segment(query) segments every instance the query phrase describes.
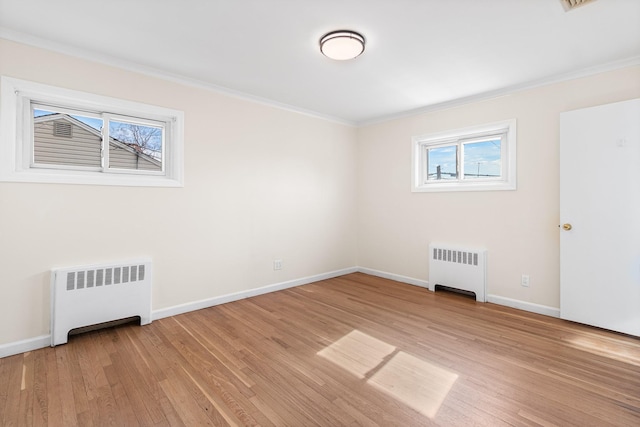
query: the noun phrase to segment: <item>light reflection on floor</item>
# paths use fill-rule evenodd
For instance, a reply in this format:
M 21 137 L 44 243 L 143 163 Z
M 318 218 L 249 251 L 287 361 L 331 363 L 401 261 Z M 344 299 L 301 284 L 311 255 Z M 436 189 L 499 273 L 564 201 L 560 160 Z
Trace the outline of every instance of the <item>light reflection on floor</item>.
M 368 383 L 396 398 L 426 416 L 434 418 L 456 380 L 458 375 L 404 352 L 398 352 L 391 360 L 370 379 Z
M 317 353 L 320 356 L 348 371 L 377 389 L 404 403 L 424 415 L 434 418 L 459 375 L 409 354 L 398 350 L 394 346 L 354 329 L 349 333 Z
M 606 357 L 623 362 L 635 365 L 640 367 L 640 353 L 637 348 L 625 343 L 618 343 L 612 340 L 600 338 L 593 338 L 586 336 L 576 336 L 566 339 L 570 346 L 593 354 Z
M 353 330 L 348 334 L 344 336 L 316 354 L 327 359 L 352 373 L 362 380 L 366 374 L 374 369 L 383 362 L 384 358 L 392 353 L 397 349 L 393 346 L 357 330 Z

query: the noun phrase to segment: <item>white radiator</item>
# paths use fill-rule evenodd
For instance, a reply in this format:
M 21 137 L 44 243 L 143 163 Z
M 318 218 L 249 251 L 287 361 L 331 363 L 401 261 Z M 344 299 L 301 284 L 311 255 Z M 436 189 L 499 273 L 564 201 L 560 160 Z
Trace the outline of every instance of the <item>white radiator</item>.
M 152 264 L 150 259 L 139 259 L 119 263 L 88 265 L 78 267 L 53 269 L 51 273 L 51 346 L 67 343 L 69 330 L 136 316 L 140 316 L 140 325 L 151 323 L 151 302 Z
M 429 271 L 429 289 L 434 292 L 437 286 L 441 286 L 465 291 L 474 293 L 477 301 L 486 302 L 486 249 L 466 248 L 437 244 L 430 244 L 429 249 L 430 254 Z

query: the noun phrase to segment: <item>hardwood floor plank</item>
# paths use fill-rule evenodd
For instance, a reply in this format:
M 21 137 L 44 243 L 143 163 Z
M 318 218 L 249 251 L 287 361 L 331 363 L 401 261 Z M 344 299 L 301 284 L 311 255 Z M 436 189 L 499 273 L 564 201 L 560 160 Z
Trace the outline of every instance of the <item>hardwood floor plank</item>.
M 244 395 L 250 397 L 254 395 L 250 388 L 256 384 L 243 373 L 242 369 L 247 367 L 245 363 L 232 363 L 229 357 L 225 354 L 223 349 L 226 345 L 218 345 L 217 340 L 209 335 L 209 331 L 202 333 L 198 332 L 197 325 L 201 324 L 200 322 L 208 323 L 206 318 L 198 318 L 198 321 L 192 321 L 188 315 L 183 318 L 175 319 L 185 333 L 190 335 L 199 346 L 199 354 L 202 359 L 211 362 L 206 365 L 213 372 L 216 370 L 227 372 L 232 374 L 224 377 L 229 383 Z
M 52 353 L 52 351 L 43 351 L 39 352 L 34 352 L 34 358 L 33 371 L 34 369 L 33 381 L 29 386 L 33 390 L 32 394 L 33 398 L 33 426 L 44 426 L 48 424 L 48 418 L 50 399 L 48 399 L 47 390 L 48 386 L 47 385 L 50 380 L 47 374 L 47 353 Z
M 94 421 L 96 425 L 113 425 L 124 424 L 126 418 L 126 412 L 119 411 L 113 394 L 113 388 L 108 384 L 104 386 L 101 386 L 96 390 L 97 394 L 95 401 L 95 406 L 92 412 L 94 416 Z
M 117 328 L 119 349 L 117 353 L 111 355 L 112 364 L 118 373 L 118 377 L 135 411 L 136 416 L 141 424 L 146 424 L 150 421 L 155 424 L 167 419 L 167 409 L 161 405 L 166 402 L 166 396 L 158 383 L 166 378 L 164 373 L 159 379 L 148 368 L 147 364 L 142 361 L 128 334 L 128 328 Z M 170 410 L 175 412 L 173 407 L 169 405 Z
M 43 415 L 44 421 L 43 425 L 53 424 L 55 422 L 62 424 L 63 417 L 62 412 L 62 405 L 63 401 L 61 387 L 59 381 L 59 377 L 56 353 L 55 348 L 48 348 L 41 352 L 45 355 L 44 368 L 44 373 L 36 373 L 36 381 L 40 381 L 43 375 L 46 376 L 46 388 L 42 390 L 46 404 L 46 413 Z
M 132 405 L 132 401 L 136 398 L 130 399 L 120 380 L 118 372 L 112 364 L 105 367 L 105 374 L 109 382 L 117 409 L 116 413 L 122 425 L 132 426 L 141 425 L 152 425 L 151 419 L 148 416 L 147 411 L 143 409 L 137 417 Z M 142 422 L 138 422 L 139 418 L 143 420 Z M 136 407 L 143 406 L 143 404 Z
M 34 352 L 28 352 L 24 354 L 22 368 L 22 372 L 20 390 L 19 412 L 21 416 L 19 419 L 20 424 L 31 426 L 33 425 L 33 418 L 34 414 L 32 385 L 34 381 Z
M 640 339 L 475 300 L 446 292 L 433 293 L 425 289 L 356 273 L 160 320 L 143 327 L 130 324 L 70 337 L 69 344 L 0 359 L 0 425 L 112 425 L 319 426 L 640 426 Z
M 85 383 L 85 388 L 88 400 L 93 401 L 99 397 L 99 389 L 104 386 L 109 385 L 97 354 L 98 352 L 94 343 L 93 334 L 84 334 L 77 337 L 78 344 L 77 347 L 77 358 L 80 370 Z
M 205 414 L 207 409 L 203 409 L 184 386 L 182 382 L 174 377 L 174 375 L 169 374 L 167 378 L 161 381 L 160 385 L 168 399 L 180 417 L 185 426 L 204 425 L 214 426 L 213 421 Z M 230 424 L 226 423 L 221 425 L 227 426 Z
M 74 380 L 71 373 L 72 365 L 72 360 L 69 356 L 69 351 L 72 347 L 67 345 L 65 346 L 59 346 L 54 349 L 56 360 L 56 369 L 58 380 L 62 419 L 61 425 L 68 426 L 78 426 L 77 412 L 78 413 L 75 402 L 74 393 Z M 51 425 L 56 425 L 60 419 L 53 418 L 53 414 L 51 414 L 50 421 Z
M 78 336 L 74 341 L 75 346 L 67 346 L 68 371 L 70 375 L 70 383 L 72 386 L 73 400 L 76 414 L 78 415 L 78 422 L 82 425 L 86 425 L 87 422 L 91 423 L 91 418 L 87 419 L 90 409 L 89 400 L 93 398 L 95 393 L 91 390 L 87 390 L 86 384 L 91 382 L 92 378 L 86 378 L 86 372 L 82 372 L 81 365 L 79 358 L 85 356 L 78 354 L 83 352 L 83 345 L 82 336 Z
M 231 425 L 237 425 L 241 424 L 252 425 L 256 424 L 255 420 L 249 415 L 245 405 L 238 402 L 247 402 L 242 393 L 233 393 L 238 390 L 228 378 L 231 377 L 223 365 L 218 363 L 217 359 L 211 358 L 210 353 L 204 350 L 202 344 L 191 335 L 183 331 L 179 345 L 175 347 L 175 351 L 173 355 L 174 365 L 180 367 L 187 387 L 197 396 L 204 395 L 213 406 L 217 412 Z M 181 328 L 178 320 L 174 319 L 177 325 Z M 175 341 L 169 338 L 167 344 Z
M 110 368 L 106 370 L 107 376 L 114 389 L 114 396 L 119 406 L 125 414 L 133 413 L 138 425 L 153 425 L 165 419 L 162 411 L 157 404 L 156 399 L 149 399 L 147 395 L 143 394 L 145 390 L 130 372 L 127 362 L 122 360 L 119 354 L 115 353 L 111 356 L 113 362 Z M 150 414 L 155 408 L 157 415 L 153 418 Z M 137 425 L 132 422 L 131 425 Z M 148 407 L 152 408 L 151 412 Z

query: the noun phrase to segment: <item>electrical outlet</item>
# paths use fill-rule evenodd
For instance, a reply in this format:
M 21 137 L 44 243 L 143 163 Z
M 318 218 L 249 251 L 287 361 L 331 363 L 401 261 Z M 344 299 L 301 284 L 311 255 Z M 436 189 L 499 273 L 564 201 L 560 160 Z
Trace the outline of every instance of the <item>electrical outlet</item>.
M 278 259 L 273 261 L 273 269 L 276 270 L 282 270 L 283 264 L 281 259 Z
M 529 275 L 523 274 L 522 273 L 521 280 L 521 286 L 525 287 L 529 287 L 530 282 L 530 278 Z

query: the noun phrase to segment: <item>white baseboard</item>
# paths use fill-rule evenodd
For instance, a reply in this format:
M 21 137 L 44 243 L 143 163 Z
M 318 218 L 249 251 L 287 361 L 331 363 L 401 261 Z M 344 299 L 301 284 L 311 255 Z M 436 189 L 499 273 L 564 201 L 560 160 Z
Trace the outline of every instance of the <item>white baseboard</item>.
M 152 312 L 152 319 L 155 320 L 189 312 L 247 298 L 299 286 L 356 272 L 360 272 L 371 275 L 429 289 L 428 281 L 367 268 L 363 267 L 351 267 L 344 269 L 274 284 L 239 292 L 156 310 Z M 51 335 L 43 335 L 37 337 L 10 343 L 0 344 L 0 358 L 22 353 L 46 347 L 51 344 Z M 558 308 L 551 307 L 527 302 L 494 295 L 488 295 L 488 302 L 554 317 L 560 317 L 560 312 Z
M 344 275 L 359 271 L 356 267 L 352 267 L 335 271 L 302 278 L 270 285 L 262 287 L 197 301 L 174 306 L 153 311 L 152 318 L 154 320 L 181 314 L 222 304 L 264 294 L 303 285 Z
M 0 345 L 0 358 L 14 355 L 46 347 L 51 345 L 51 334 L 36 337 L 20 341 L 8 343 Z
M 549 316 L 559 318 L 560 316 L 560 312 L 559 308 L 552 307 L 528 302 L 495 295 L 487 295 L 487 302 L 493 303 L 518 309 L 526 311 Z M 429 289 L 428 281 L 395 274 L 363 267 L 358 267 L 357 271 L 367 274 L 392 280 L 417 286 L 423 287 Z
M 525 301 L 494 295 L 487 295 L 487 302 L 488 302 L 535 313 L 553 317 L 560 317 L 560 309 Z M 393 280 L 411 285 L 418 286 L 429 289 L 429 283 L 428 281 L 386 272 L 363 267 L 358 267 L 358 272 Z
M 235 293 L 161 309 L 152 312 L 152 320 L 155 320 L 209 307 L 276 291 L 290 288 L 345 275 L 359 271 L 357 267 L 351 267 L 344 269 L 279 283 Z M 20 341 L 3 344 L 0 345 L 0 358 L 35 350 L 46 347 L 51 345 L 51 334 L 36 337 Z
M 429 289 L 428 281 L 400 275 L 362 267 L 358 267 L 356 271 L 371 275 L 396 281 L 416 286 L 423 287 Z
M 559 308 L 552 307 L 528 302 L 494 295 L 487 295 L 487 302 L 493 303 L 518 309 L 548 316 L 559 318 L 560 316 L 560 312 Z

